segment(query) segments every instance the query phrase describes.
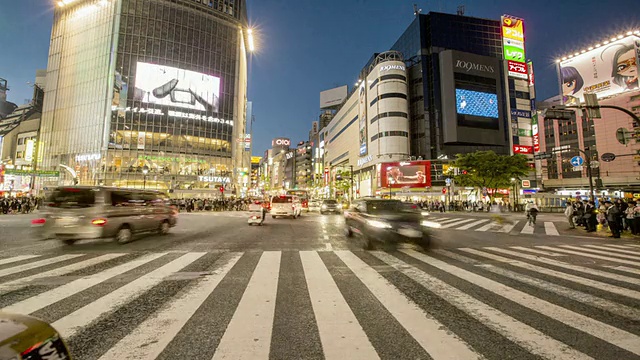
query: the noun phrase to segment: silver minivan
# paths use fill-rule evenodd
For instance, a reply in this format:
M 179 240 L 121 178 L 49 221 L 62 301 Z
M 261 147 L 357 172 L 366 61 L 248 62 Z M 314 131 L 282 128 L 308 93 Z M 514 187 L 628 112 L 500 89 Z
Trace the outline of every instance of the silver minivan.
M 49 197 L 42 208 L 43 218 L 32 221 L 40 238 L 45 239 L 58 239 L 70 245 L 79 240 L 105 238 L 115 238 L 117 242 L 123 244 L 131 241 L 135 233 L 155 232 L 166 235 L 177 222 L 177 211 L 170 206 L 166 195 L 160 192 L 120 188 L 80 186 L 57 187 Z

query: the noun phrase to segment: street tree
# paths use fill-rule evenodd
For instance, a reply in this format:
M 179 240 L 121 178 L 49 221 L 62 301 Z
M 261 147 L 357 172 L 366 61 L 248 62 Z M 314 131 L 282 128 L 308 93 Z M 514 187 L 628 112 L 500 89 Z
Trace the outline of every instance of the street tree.
M 511 156 L 499 155 L 492 151 L 479 151 L 471 153 L 463 154 L 458 154 L 453 166 L 458 169 L 458 174 L 455 178 L 456 183 L 461 186 L 465 186 L 488 190 L 492 201 L 499 188 L 511 188 L 513 178 L 519 179 L 527 175 L 531 169 L 528 164 L 528 160 L 524 155 L 518 154 Z

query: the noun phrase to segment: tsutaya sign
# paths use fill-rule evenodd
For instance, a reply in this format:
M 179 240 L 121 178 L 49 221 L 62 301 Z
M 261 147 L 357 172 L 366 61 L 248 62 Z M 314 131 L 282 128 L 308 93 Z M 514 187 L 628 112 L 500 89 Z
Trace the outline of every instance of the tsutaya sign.
M 229 183 L 230 181 L 231 180 L 227 177 L 217 176 L 199 176 L 198 179 L 202 182 L 221 183 Z
M 372 155 L 368 155 L 368 156 L 358 159 L 357 164 L 357 166 L 361 167 L 366 164 L 372 161 L 373 159 Z

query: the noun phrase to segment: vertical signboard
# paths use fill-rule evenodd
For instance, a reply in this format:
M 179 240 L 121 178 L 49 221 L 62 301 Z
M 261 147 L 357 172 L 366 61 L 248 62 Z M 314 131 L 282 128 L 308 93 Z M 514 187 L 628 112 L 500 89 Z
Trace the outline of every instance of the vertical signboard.
M 540 138 L 539 134 L 538 115 L 535 111 L 532 117 L 532 127 L 533 145 L 533 149 L 534 153 L 538 153 L 540 150 Z
M 35 145 L 35 141 L 31 139 L 27 139 L 29 140 L 26 140 L 26 148 L 24 156 L 25 161 L 31 162 L 33 159 Z
M 508 68 L 508 74 L 510 77 L 528 80 L 528 75 L 525 51 L 524 24 L 522 19 L 508 15 L 503 15 L 501 19 L 502 23 L 503 46 L 504 58 L 507 62 Z
M 363 81 L 360 86 L 358 91 L 359 95 L 359 110 L 358 114 L 359 126 L 359 155 L 362 156 L 366 155 L 368 152 L 367 144 L 368 146 L 367 117 L 367 100 L 366 81 Z
M 250 151 L 251 149 L 251 134 L 245 134 L 244 139 L 244 150 L 246 151 Z

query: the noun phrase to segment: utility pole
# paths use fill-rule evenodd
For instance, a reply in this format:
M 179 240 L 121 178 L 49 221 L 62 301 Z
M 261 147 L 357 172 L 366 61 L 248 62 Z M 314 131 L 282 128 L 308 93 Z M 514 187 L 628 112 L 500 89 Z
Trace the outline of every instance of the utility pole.
M 353 169 L 353 165 L 350 165 L 350 180 L 351 184 L 350 191 L 350 202 L 353 202 L 353 190 L 354 184 Z

